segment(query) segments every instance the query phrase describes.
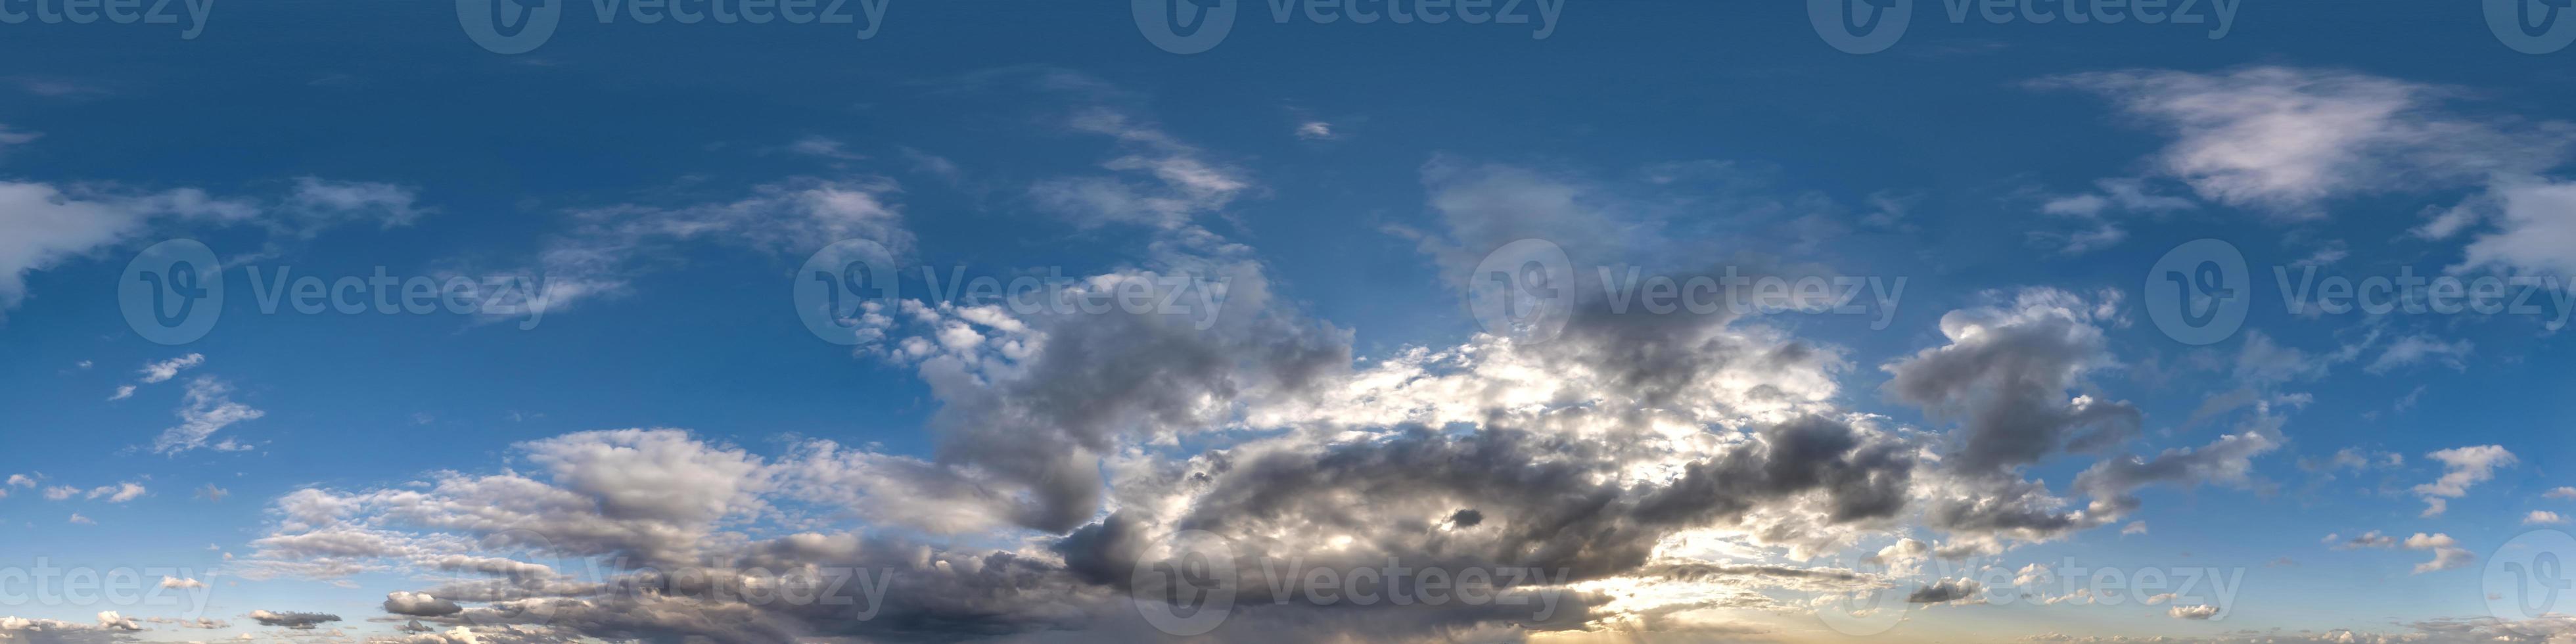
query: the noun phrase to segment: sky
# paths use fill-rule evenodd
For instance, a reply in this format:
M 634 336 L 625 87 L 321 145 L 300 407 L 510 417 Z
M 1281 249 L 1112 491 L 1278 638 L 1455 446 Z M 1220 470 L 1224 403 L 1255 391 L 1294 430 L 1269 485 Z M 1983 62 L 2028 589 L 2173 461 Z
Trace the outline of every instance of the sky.
M 0 340 L 0 644 L 244 641 L 499 644 L 558 642 L 2576 642 L 2571 452 L 2567 325 L 2576 299 L 2576 22 L 2544 0 L 2363 0 L 1604 2 L 1596 0 L 644 1 L 269 2 L 0 0 Z

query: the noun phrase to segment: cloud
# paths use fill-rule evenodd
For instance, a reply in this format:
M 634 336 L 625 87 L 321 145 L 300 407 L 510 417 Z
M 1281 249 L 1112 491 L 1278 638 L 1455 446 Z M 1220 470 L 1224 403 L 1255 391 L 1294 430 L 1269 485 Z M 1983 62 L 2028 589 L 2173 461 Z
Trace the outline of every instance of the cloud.
M 1982 591 L 1982 587 L 1977 581 L 1966 579 L 1943 579 L 1935 583 L 1924 586 L 1909 593 L 1906 599 L 1907 603 L 1926 604 L 1948 603 L 1971 599 Z
M 255 610 L 247 616 L 263 626 L 280 627 L 297 630 L 312 630 L 324 623 L 341 621 L 340 617 L 330 614 L 299 612 L 274 612 L 266 610 Z
M 132 482 L 124 482 L 116 485 L 94 488 L 86 493 L 85 498 L 94 500 L 105 497 L 109 503 L 123 503 L 143 496 L 146 492 L 146 487 Z
M 2521 522 L 2525 525 L 2549 525 L 2564 524 L 2568 522 L 2566 518 L 2552 511 L 2534 510 L 2527 514 Z
M 2402 189 L 2480 184 L 2492 176 L 2530 174 L 2558 163 L 2564 156 L 2576 129 L 2559 122 L 2532 124 L 2510 119 L 2469 117 L 2444 108 L 2443 102 L 2460 94 L 2450 89 L 2346 71 L 2259 65 L 2215 74 L 2160 70 L 2097 72 L 2057 77 L 2037 83 L 2042 87 L 2069 87 L 2096 92 L 2114 100 L 2124 111 L 2170 133 L 2175 141 L 2153 159 L 2163 173 L 2186 182 L 2203 198 L 2295 219 L 2324 217 L 2323 201 Z
M 2398 543 L 2397 538 L 2383 535 L 2378 530 L 2373 530 L 2347 540 L 2336 534 L 2328 534 L 2322 542 L 2332 545 L 2339 550 L 2343 550 L 2363 548 L 2386 548 L 2395 547 Z
M 1300 124 L 1295 131 L 1297 138 L 1305 140 L 1332 140 L 1340 138 L 1333 128 L 1332 124 L 1321 121 L 1308 121 Z
M 145 365 L 139 372 L 143 375 L 140 382 L 147 384 L 158 383 L 170 380 L 181 371 L 201 365 L 206 361 L 202 354 L 191 353 L 183 356 Z
M 96 525 L 95 521 L 78 513 L 72 513 L 68 519 L 68 523 L 76 525 Z
M 2415 566 L 2412 572 L 2416 574 L 2461 568 L 2473 564 L 2477 559 L 2474 554 L 2458 546 L 2457 541 L 2444 534 L 2415 533 L 2403 542 L 2405 548 L 2419 550 L 2431 550 L 2434 554 L 2433 560 Z
M 2169 608 L 2167 612 L 2170 617 L 2178 619 L 2197 620 L 2209 620 L 2220 614 L 2220 607 L 2213 605 L 2204 605 L 2188 606 L 2176 605 Z
M 565 213 L 575 224 L 571 230 L 547 237 L 528 265 L 485 273 L 537 276 L 538 292 L 524 298 L 499 302 L 499 310 L 546 312 L 569 310 L 581 302 L 626 295 L 637 279 L 670 268 L 673 246 L 689 243 L 730 244 L 770 253 L 789 254 L 810 253 L 835 242 L 853 239 L 871 240 L 899 256 L 911 249 L 912 237 L 903 227 L 899 210 L 890 200 L 901 191 L 892 180 L 871 175 L 835 179 L 796 177 L 752 187 L 746 196 L 673 206 L 623 204 L 573 209 Z
M 2537 275 L 2576 275 L 2576 254 L 2568 251 L 2576 240 L 2576 183 L 2556 183 L 2534 179 L 2509 179 L 2498 182 L 2491 190 L 2487 201 L 2492 203 L 2494 230 L 2477 236 L 2467 245 L 2461 263 L 2452 268 L 2456 271 L 2490 268 Z M 2488 207 L 2483 205 L 2464 205 L 2427 226 L 2427 234 L 2446 234 L 2465 227 L 2477 214 L 2471 209 Z
M 2543 494 L 2544 498 L 2555 499 L 2576 499 L 2576 487 L 2561 486 L 2550 490 Z M 16 477 L 12 477 L 12 484 L 16 483 Z
M 388 226 L 406 224 L 425 210 L 414 206 L 411 191 L 387 184 L 335 181 L 305 176 L 288 195 L 274 202 L 248 198 L 218 197 L 196 188 L 181 188 L 157 192 L 135 192 L 84 184 L 65 186 L 36 182 L 0 181 L 0 229 L 11 233 L 0 239 L 0 313 L 15 307 L 27 296 L 26 275 L 49 269 L 64 262 L 94 256 L 160 227 L 254 225 L 269 231 L 273 237 L 309 238 L 324 228 L 345 223 L 372 221 Z
M 2465 359 L 2473 349 L 2473 344 L 2465 339 L 2452 342 L 2444 342 L 2425 335 L 2416 335 L 2398 339 L 2389 345 L 2376 360 L 2364 368 L 2367 373 L 2382 374 L 2396 368 L 2430 361 L 2438 362 L 2456 370 L 2467 368 Z
M 178 578 L 164 576 L 159 583 L 159 587 L 167 589 L 198 589 L 208 587 L 204 582 L 193 579 Z
M 422 617 L 442 617 L 457 614 L 463 610 L 460 606 L 453 602 L 437 598 L 424 593 L 402 592 L 389 593 L 383 604 L 384 610 L 389 614 Z
M 217 199 L 198 189 L 180 189 L 157 193 L 118 193 L 88 188 L 65 189 L 42 183 L 0 181 L 0 229 L 11 233 L 0 239 L 0 313 L 16 306 L 26 297 L 26 275 L 77 258 L 89 256 L 140 234 L 152 221 L 164 219 L 231 220 L 251 217 L 257 209 L 249 204 Z
M 2517 462 L 2516 456 L 2499 445 L 2487 445 L 2448 449 L 2430 453 L 2429 457 L 2444 464 L 2445 470 L 2443 476 L 2433 482 L 2415 486 L 2411 489 L 2428 504 L 2421 516 L 2430 517 L 2441 515 L 2447 508 L 2447 499 L 2463 497 L 2473 484 L 2493 479 L 2495 468 L 2511 466 Z
M 156 438 L 152 451 L 162 454 L 175 454 L 199 448 L 210 448 L 220 451 L 234 451 L 250 449 L 228 438 L 210 445 L 209 441 L 215 433 L 237 423 L 263 417 L 266 412 L 230 400 L 231 388 L 215 378 L 200 376 L 189 383 L 182 406 L 175 412 L 182 423 L 167 429 Z

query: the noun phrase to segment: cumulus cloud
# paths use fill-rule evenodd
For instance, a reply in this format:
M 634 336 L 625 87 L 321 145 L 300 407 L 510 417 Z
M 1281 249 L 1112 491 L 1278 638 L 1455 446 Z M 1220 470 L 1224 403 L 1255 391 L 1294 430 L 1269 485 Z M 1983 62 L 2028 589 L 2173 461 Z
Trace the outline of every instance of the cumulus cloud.
M 2402 543 L 2408 549 L 2433 551 L 2434 559 L 2414 567 L 2413 574 L 2419 574 L 2465 567 L 2474 563 L 2477 559 L 2474 554 L 2459 546 L 2457 541 L 2445 534 L 2435 534 L 2415 533 Z

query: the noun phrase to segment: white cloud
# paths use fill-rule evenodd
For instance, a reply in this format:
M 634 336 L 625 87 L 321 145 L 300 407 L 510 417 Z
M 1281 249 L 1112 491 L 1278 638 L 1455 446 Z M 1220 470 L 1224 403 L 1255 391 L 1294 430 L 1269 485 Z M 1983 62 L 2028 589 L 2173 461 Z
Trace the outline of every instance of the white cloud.
M 68 523 L 76 525 L 96 525 L 95 521 L 78 513 L 74 513 L 70 515 Z
M 2476 555 L 2458 546 L 2457 541 L 2445 534 L 2433 534 L 2417 533 L 2404 540 L 2404 546 L 2409 549 L 2434 551 L 2434 559 L 2416 566 L 2412 573 L 2417 574 L 2467 567 L 2476 561 Z
M 147 384 L 158 383 L 173 379 L 180 371 L 202 365 L 205 361 L 203 354 L 191 353 L 183 356 L 145 365 L 139 372 L 143 375 L 141 382 Z
M 2495 218 L 2495 231 L 2477 236 L 2466 248 L 2464 260 L 2453 270 L 2487 268 L 2508 269 L 2527 274 L 2576 275 L 2576 183 L 2553 183 L 2529 180 L 2499 182 L 2490 192 L 2500 211 Z
M 1332 140 L 1340 137 L 1333 129 L 1332 124 L 1321 121 L 1307 121 L 1298 126 L 1295 133 L 1298 138 L 1308 140 Z
M 2514 454 L 2497 445 L 2486 445 L 2450 449 L 2434 452 L 2427 456 L 2445 464 L 2445 474 L 2434 482 L 2418 485 L 2411 489 L 2429 505 L 2421 516 L 2429 517 L 2441 515 L 2447 508 L 2446 499 L 2463 497 L 2473 484 L 2492 479 L 2496 468 L 2510 466 L 2518 462 Z
M 2497 175 L 2529 174 L 2556 164 L 2565 155 L 2572 129 L 2563 123 L 2526 124 L 2508 119 L 2480 119 L 2453 114 L 2440 104 L 2457 93 L 2444 88 L 2351 72 L 2266 66 L 2216 74 L 2147 70 L 2079 74 L 2047 80 L 2040 85 L 2077 87 L 2109 95 L 2126 111 L 2158 123 L 2176 138 L 2155 160 L 2165 173 L 2189 183 L 2202 197 L 2235 206 L 2261 208 L 2287 218 L 2323 217 L 2322 202 L 2334 198 L 2411 188 L 2475 185 Z
M 2204 605 L 2190 606 L 2176 605 L 2169 608 L 2167 612 L 2169 616 L 2178 619 L 2201 620 L 2210 620 L 2220 613 L 2220 608 L 2215 605 Z
M 228 439 L 208 445 L 213 434 L 235 423 L 262 418 L 266 412 L 230 400 L 230 387 L 213 378 L 200 376 L 189 384 L 182 406 L 175 412 L 182 423 L 167 429 L 154 441 L 153 452 L 171 454 L 208 447 L 221 451 L 235 451 L 249 448 Z
M 2549 525 L 2564 524 L 2568 522 L 2566 518 L 2552 511 L 2534 510 L 2527 514 L 2521 523 L 2525 525 Z
M 124 482 L 114 485 L 98 487 L 87 492 L 84 498 L 94 500 L 104 497 L 110 503 L 123 503 L 143 496 L 146 492 L 146 487 L 132 482 Z

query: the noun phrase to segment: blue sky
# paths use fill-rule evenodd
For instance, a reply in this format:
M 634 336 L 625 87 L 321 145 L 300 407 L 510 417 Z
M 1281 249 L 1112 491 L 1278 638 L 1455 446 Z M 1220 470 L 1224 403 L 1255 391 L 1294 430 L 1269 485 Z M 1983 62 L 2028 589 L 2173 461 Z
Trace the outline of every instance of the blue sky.
M 1496 2 L 1514 20 L 1423 22 L 1449 5 L 1358 3 L 1389 16 L 1367 25 L 1314 0 L 1162 4 L 846 2 L 849 23 L 685 24 L 652 6 L 554 3 L 555 28 L 495 47 L 474 37 L 484 4 L 286 2 L 167 5 L 174 22 L 45 21 L 71 5 L 0 2 L 0 355 L 0 642 L 359 641 L 1364 641 L 2553 641 L 2576 633 L 2533 572 L 2575 550 L 2576 480 L 2552 467 L 2567 450 L 2563 324 L 2576 297 L 2576 115 L 2563 28 L 2530 36 L 2489 24 L 2515 4 L 2204 0 L 2182 11 L 2205 21 L 2072 22 L 1916 1 L 1896 32 L 1823 28 L 1799 3 Z M 1527 604 L 1372 605 L 1272 584 L 1308 571 L 1343 580 L 1393 568 L 1540 572 Z M 1219 623 L 1196 631 L 1140 579 L 1209 546 L 1229 556 Z M 225 292 L 188 331 L 146 322 L 177 257 L 203 252 Z M 1823 285 L 1785 309 L 1743 310 L 1678 285 L 1730 275 Z M 794 571 L 857 573 L 856 605 L 742 599 Z M 135 597 L 68 597 L 31 586 L 77 570 L 131 577 Z M 2425 286 L 2341 313 L 2314 309 L 2340 285 L 2417 277 Z M 1089 301 L 1093 309 L 940 292 L 924 274 Z M 819 302 L 855 257 L 898 287 Z M 480 295 L 402 311 L 403 289 L 456 283 Z M 1644 309 L 1654 276 L 1676 285 L 1677 312 Z M 1157 11 L 1214 22 L 1177 36 Z M 310 277 L 313 313 L 287 287 Z

